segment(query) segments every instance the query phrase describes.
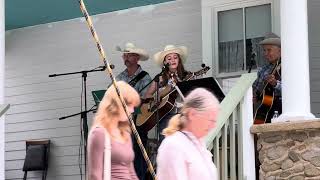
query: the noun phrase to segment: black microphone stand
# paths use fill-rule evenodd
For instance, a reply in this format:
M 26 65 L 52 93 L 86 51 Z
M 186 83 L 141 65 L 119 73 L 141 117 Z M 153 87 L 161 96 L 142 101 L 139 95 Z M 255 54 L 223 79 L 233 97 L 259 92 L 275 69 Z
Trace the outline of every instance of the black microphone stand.
M 251 73 L 252 67 L 256 64 L 255 59 L 256 54 L 254 53 L 252 53 L 251 56 L 249 63 L 249 68 L 248 73 Z
M 158 144 L 157 142 L 157 147 L 159 147 L 160 143 L 159 145 L 160 139 L 160 123 L 159 125 L 160 121 L 159 114 L 160 96 L 159 92 L 160 86 L 160 76 L 162 76 L 166 69 L 167 70 L 169 68 L 169 64 L 165 64 L 162 68 L 162 71 L 155 76 L 154 79 L 156 86 L 156 93 L 155 91 L 156 95 L 155 99 L 156 107 L 156 123 L 157 121 L 156 130 L 157 140 Z
M 78 74 L 82 74 L 82 82 L 84 89 L 84 111 L 70 115 L 58 118 L 61 120 L 71 117 L 79 115 L 81 115 L 82 125 L 83 136 L 80 138 L 84 139 L 84 146 L 85 160 L 84 165 L 85 163 L 85 173 L 86 171 L 87 153 L 87 144 L 88 132 L 87 113 L 96 110 L 92 108 L 94 107 L 94 106 L 88 110 L 87 109 L 87 86 L 86 82 L 87 78 L 87 74 L 91 72 L 103 71 L 107 68 L 104 66 L 99 66 L 99 67 L 89 70 L 78 71 L 74 72 L 57 74 L 53 74 L 49 75 L 49 77 L 53 77 L 69 75 Z
M 160 140 L 159 124 L 160 120 L 159 122 L 159 106 L 158 108 L 160 101 L 159 91 L 160 85 L 160 75 L 161 77 L 163 70 L 162 72 L 156 75 L 154 79 L 156 86 L 156 90 L 155 94 L 156 92 L 155 96 L 156 95 L 155 99 L 156 107 L 156 120 L 157 124 L 156 129 L 157 142 L 161 141 Z M 157 145 L 158 147 L 158 144 Z

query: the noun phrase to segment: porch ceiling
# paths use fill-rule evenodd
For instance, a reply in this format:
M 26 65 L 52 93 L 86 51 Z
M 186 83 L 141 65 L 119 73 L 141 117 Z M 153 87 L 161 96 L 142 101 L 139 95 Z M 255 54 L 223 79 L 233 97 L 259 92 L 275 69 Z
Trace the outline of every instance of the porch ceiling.
M 5 29 L 8 30 L 30 26 L 65 20 L 76 18 L 82 16 L 79 6 L 78 0 L 5 0 Z M 84 1 L 90 14 L 90 15 L 94 15 L 104 13 L 141 6 L 166 2 L 169 1 L 174 1 L 172 0 L 86 0 Z

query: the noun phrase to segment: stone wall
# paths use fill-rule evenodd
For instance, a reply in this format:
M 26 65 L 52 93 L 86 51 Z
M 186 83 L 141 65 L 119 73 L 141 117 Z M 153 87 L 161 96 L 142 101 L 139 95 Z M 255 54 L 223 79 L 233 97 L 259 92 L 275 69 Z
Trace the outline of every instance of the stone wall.
M 256 129 L 255 133 L 258 133 L 257 149 L 259 153 L 260 168 L 259 175 L 259 179 L 268 180 L 320 180 L 320 129 L 316 127 L 312 128 L 312 124 L 309 125 L 310 128 L 305 128 L 301 122 L 295 125 L 286 126 L 287 123 L 279 123 L 278 129 L 276 128 L 277 124 L 261 125 L 266 128 L 259 128 L 260 132 Z M 317 120 L 315 124 L 320 125 Z M 282 125 L 284 129 L 281 128 Z

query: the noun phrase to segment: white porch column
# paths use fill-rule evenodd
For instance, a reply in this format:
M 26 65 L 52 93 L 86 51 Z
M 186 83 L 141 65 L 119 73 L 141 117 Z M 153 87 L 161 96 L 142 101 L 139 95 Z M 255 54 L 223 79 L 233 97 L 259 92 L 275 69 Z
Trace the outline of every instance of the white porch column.
M 281 18 L 281 34 L 282 72 L 282 102 L 283 110 L 282 114 L 278 119 L 278 121 L 290 121 L 312 119 L 316 117 L 310 112 L 310 90 L 309 67 L 309 53 L 307 7 L 307 0 L 281 0 L 280 4 Z
M 0 104 L 4 104 L 4 87 L 5 63 L 4 65 L 5 59 L 5 25 L 4 6 L 4 0 L 0 0 Z M 5 163 L 4 152 L 5 154 L 4 148 L 5 144 L 4 143 L 5 130 L 4 125 L 5 125 L 4 121 L 4 117 L 0 118 L 0 180 L 4 180 L 5 176 L 4 174 L 5 170 Z

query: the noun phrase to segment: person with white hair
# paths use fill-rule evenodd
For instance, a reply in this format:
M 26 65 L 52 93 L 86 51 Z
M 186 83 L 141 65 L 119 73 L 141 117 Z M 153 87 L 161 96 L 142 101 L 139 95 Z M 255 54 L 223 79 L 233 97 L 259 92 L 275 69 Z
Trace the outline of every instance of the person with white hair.
M 158 180 L 217 180 L 217 169 L 212 161 L 212 155 L 206 148 L 203 142 L 203 137 L 207 135 L 209 131 L 216 127 L 217 118 L 220 108 L 219 102 L 213 94 L 204 88 L 196 88 L 187 95 L 184 101 L 180 113 L 171 118 L 167 127 L 163 131 L 165 138 L 162 142 L 158 150 L 157 163 L 157 174 Z

